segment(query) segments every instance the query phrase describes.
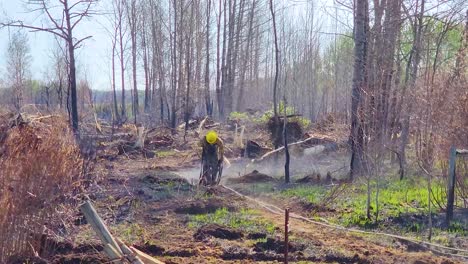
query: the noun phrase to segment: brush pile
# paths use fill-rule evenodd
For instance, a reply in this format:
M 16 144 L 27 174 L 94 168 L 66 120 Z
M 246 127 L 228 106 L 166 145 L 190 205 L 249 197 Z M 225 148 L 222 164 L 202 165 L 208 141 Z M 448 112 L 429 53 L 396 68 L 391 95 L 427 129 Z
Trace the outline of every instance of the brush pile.
M 38 252 L 45 250 L 39 239 L 52 226 L 59 207 L 76 193 L 82 174 L 82 160 L 78 145 L 66 119 L 60 116 L 35 116 L 15 115 L 8 113 L 0 113 L 0 120 L 0 263 L 8 263 L 10 257 L 17 255 L 38 257 Z

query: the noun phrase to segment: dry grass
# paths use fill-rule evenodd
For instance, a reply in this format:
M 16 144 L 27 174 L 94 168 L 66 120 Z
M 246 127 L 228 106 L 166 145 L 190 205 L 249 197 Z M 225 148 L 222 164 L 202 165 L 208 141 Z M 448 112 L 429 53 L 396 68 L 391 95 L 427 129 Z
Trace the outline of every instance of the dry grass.
M 58 206 L 72 196 L 77 187 L 82 173 L 82 162 L 78 146 L 65 118 L 59 116 L 39 117 L 31 118 L 25 122 L 18 119 L 12 123 L 11 115 L 0 115 L 0 263 L 6 263 L 8 257 L 19 254 L 23 256 L 33 255 L 37 251 L 42 250 L 40 243 L 36 238 L 41 236 L 45 228 L 53 223 L 53 217 Z

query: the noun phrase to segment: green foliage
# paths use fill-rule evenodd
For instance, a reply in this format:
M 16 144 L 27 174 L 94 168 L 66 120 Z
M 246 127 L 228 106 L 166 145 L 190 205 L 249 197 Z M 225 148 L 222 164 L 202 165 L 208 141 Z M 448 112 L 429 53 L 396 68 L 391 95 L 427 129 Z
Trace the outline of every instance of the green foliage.
M 30 88 L 33 93 L 39 93 L 44 85 L 41 81 L 33 79 L 29 81 L 28 84 Z
M 292 115 L 296 114 L 296 111 L 294 107 L 290 106 L 286 106 L 285 110 L 285 105 L 283 101 L 280 101 L 278 108 L 278 115 L 280 116 L 284 116 L 284 113 L 286 109 L 286 115 Z M 274 116 L 274 112 L 273 108 L 271 109 L 266 111 L 262 116 L 258 118 L 254 118 L 253 121 L 261 124 L 265 124 Z M 299 123 L 302 127 L 302 128 L 306 128 L 311 125 L 311 121 L 310 120 L 304 117 L 300 116 L 295 116 L 297 117 L 292 117 L 287 120 L 291 121 L 294 122 L 294 121 Z
M 243 120 L 241 121 L 247 120 L 249 119 L 249 115 L 247 113 L 243 112 L 231 112 L 229 115 L 229 119 L 234 120 Z
M 426 216 L 429 212 L 427 182 L 425 178 L 412 177 L 401 181 L 397 181 L 393 179 L 382 179 L 379 184 L 379 221 L 375 223 L 375 216 L 377 208 L 375 199 L 376 195 L 376 181 L 371 181 L 371 195 L 370 212 L 372 219 L 368 219 L 366 210 L 367 198 L 367 187 L 365 184 L 352 186 L 348 187 L 346 192 L 342 194 L 331 204 L 326 205 L 334 209 L 339 212 L 329 220 L 344 226 L 358 226 L 364 228 L 373 228 L 387 224 L 389 219 L 395 219 L 396 222 L 402 221 L 403 231 L 421 233 L 427 226 L 423 223 L 419 222 L 405 221 L 408 215 L 422 215 Z M 330 190 L 322 186 L 298 186 L 280 191 L 280 195 L 287 198 L 292 197 L 302 198 L 313 204 L 318 204 L 329 194 Z M 446 200 L 443 183 L 434 180 L 432 183 L 432 212 L 437 210 L 434 200 L 442 201 Z M 467 234 L 468 230 L 462 223 L 454 222 L 448 231 L 460 234 Z
M 452 221 L 450 224 L 449 228 L 448 226 L 448 230 L 450 233 L 454 233 L 459 234 L 463 236 L 468 236 L 468 228 L 464 223 L 456 221 Z
M 116 234 L 116 236 L 122 239 L 126 242 L 133 244 L 137 242 L 144 242 L 148 241 L 148 236 L 146 232 L 144 227 L 143 227 L 137 223 L 123 223 L 118 225 L 111 227 L 111 232 L 115 234 Z
M 436 55 L 437 46 L 440 42 L 439 52 L 437 57 L 438 63 L 438 68 L 450 67 L 455 59 L 456 55 L 461 44 L 461 38 L 464 26 L 460 25 L 447 29 L 445 23 L 428 15 L 424 20 L 425 28 L 423 34 L 423 48 L 424 50 L 422 60 L 427 61 L 432 65 L 433 62 Z M 413 45 L 414 37 L 413 27 L 408 20 L 402 25 L 401 34 L 400 49 L 403 55 L 403 58 L 408 59 Z M 403 60 L 403 70 L 407 62 Z M 404 79 L 405 74 L 404 70 L 402 72 L 402 76 Z M 443 30 L 447 30 L 448 31 L 442 35 Z
M 263 219 L 260 219 L 255 211 L 250 209 L 242 209 L 238 212 L 229 212 L 227 208 L 221 208 L 210 214 L 203 214 L 192 216 L 189 223 L 189 227 L 194 228 L 198 228 L 203 225 L 212 223 L 227 226 L 235 229 L 239 229 L 248 232 L 265 232 L 268 234 L 273 234 L 275 230 L 275 226 L 271 223 Z
M 305 128 L 309 127 L 311 123 L 312 122 L 308 119 L 304 117 L 294 117 L 293 119 L 297 120 L 302 127 Z
M 426 29 L 429 35 L 428 38 L 432 38 L 428 43 L 431 45 L 433 50 L 430 54 L 432 60 L 435 55 L 435 51 L 438 39 L 441 34 L 444 30 L 448 30 L 446 32 L 442 39 L 441 43 L 440 52 L 443 52 L 443 60 L 454 58 L 460 47 L 461 43 L 461 37 L 463 34 L 463 28 L 461 25 L 447 29 L 443 21 L 429 17 L 425 19 L 428 20 L 427 23 Z
M 285 106 L 284 101 L 280 101 L 278 109 L 278 114 L 280 115 L 284 115 L 285 111 L 286 110 L 286 115 L 291 115 L 295 114 L 295 110 L 294 107 L 290 106 L 286 106 L 286 108 L 285 110 Z
M 155 153 L 158 158 L 163 158 L 167 157 L 172 156 L 176 153 L 174 150 L 160 150 Z
M 270 119 L 274 115 L 273 110 L 267 110 L 263 115 L 258 118 L 254 118 L 253 121 L 261 124 L 266 124 Z

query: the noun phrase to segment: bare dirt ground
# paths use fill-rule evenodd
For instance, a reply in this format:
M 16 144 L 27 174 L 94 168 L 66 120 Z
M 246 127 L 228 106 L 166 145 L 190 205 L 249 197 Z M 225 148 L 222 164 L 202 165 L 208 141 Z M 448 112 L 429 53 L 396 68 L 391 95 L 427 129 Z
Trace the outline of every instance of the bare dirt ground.
M 284 261 L 284 217 L 267 210 L 256 202 L 238 195 L 222 186 L 207 189 L 197 185 L 200 170 L 196 144 L 200 135 L 192 128 L 185 138 L 182 131 L 173 136 L 167 129 L 151 131 L 145 140 L 144 148 L 137 150 L 133 148 L 137 132 L 135 127 L 127 126 L 122 128 L 112 137 L 108 131 L 102 136 L 95 136 L 96 150 L 89 153 L 95 160 L 90 178 L 91 182 L 86 192 L 113 234 L 144 252 L 168 263 L 280 263 Z M 291 218 L 290 225 L 289 261 L 297 263 L 463 263 L 465 259 L 436 254 L 424 247 L 400 240 L 371 235 L 361 235 L 318 225 Z M 102 245 L 81 214 L 76 214 L 71 228 L 66 222 L 63 229 L 66 239 L 50 239 L 54 250 L 40 256 L 52 263 L 108 263 L 109 259 L 103 253 Z M 283 162 L 274 157 L 251 163 L 252 158 L 240 158 L 242 151 L 241 146 L 235 144 L 232 127 L 218 130 L 226 145 L 226 154 L 232 166 L 226 166 L 221 184 L 235 188 L 239 186 L 250 187 L 264 181 L 278 181 L 283 169 Z M 319 181 L 326 179 L 338 182 L 347 173 L 348 154 L 339 147 L 332 145 L 330 150 L 311 144 L 302 149 L 292 149 L 292 160 L 291 167 L 294 175 L 293 181 L 308 175 Z M 257 198 L 280 207 L 290 206 L 293 213 L 305 215 L 315 208 L 307 208 L 298 203 L 287 203 L 279 199 L 270 199 L 266 196 Z M 253 127 L 248 138 L 268 147 L 269 136 L 262 130 Z M 331 141 L 332 136 L 313 132 L 313 136 Z M 28 263 L 46 263 L 31 258 Z M 14 263 L 25 263 L 19 257 Z
M 97 163 L 96 172 L 100 180 L 93 185 L 91 195 L 101 216 L 109 225 L 114 234 L 143 251 L 154 256 L 167 263 L 277 263 L 283 261 L 283 247 L 282 241 L 284 226 L 283 218 L 266 210 L 249 200 L 244 199 L 221 187 L 209 189 L 192 186 L 182 176 L 189 179 L 197 172 L 196 162 L 184 160 L 184 155 L 177 154 L 167 163 L 141 157 L 128 158 L 122 155 L 111 159 L 102 159 Z M 305 263 L 463 263 L 463 260 L 434 254 L 423 247 L 377 236 L 367 236 L 352 234 L 292 219 L 290 223 L 291 231 L 290 260 Z M 275 226 L 274 234 L 255 234 L 220 226 L 211 226 L 200 228 L 190 227 L 190 219 L 195 215 L 213 213 L 220 208 L 226 208 L 231 212 L 237 212 L 247 208 L 255 210 L 255 219 L 269 222 Z M 87 224 L 76 223 L 80 225 L 73 247 L 61 251 L 53 258 L 56 263 L 101 263 L 106 259 L 99 251 L 98 241 Z M 187 168 L 176 171 L 181 166 Z

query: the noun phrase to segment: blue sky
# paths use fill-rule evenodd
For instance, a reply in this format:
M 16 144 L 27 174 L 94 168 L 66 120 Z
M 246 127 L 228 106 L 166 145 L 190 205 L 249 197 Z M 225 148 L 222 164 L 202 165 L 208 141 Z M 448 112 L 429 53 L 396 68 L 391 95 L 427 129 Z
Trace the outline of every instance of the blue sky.
M 86 75 L 94 88 L 103 89 L 110 89 L 109 78 L 109 59 L 110 59 L 108 47 L 109 43 L 109 37 L 101 24 L 106 22 L 105 16 L 98 16 L 86 21 L 79 25 L 74 33 L 77 38 L 91 35 L 94 37 L 86 41 L 84 46 L 77 51 L 78 66 L 79 70 L 78 75 L 83 78 Z M 51 66 L 51 62 L 50 55 L 56 44 L 56 41 L 50 33 L 38 32 L 28 32 L 30 51 L 32 58 L 31 72 L 34 79 L 43 79 L 45 75 Z M 3 21 L 11 19 L 18 20 L 23 20 L 27 23 L 37 25 L 42 23 L 46 23 L 43 16 L 38 12 L 26 12 L 27 7 L 22 0 L 0 0 L 0 20 Z M 5 28 L 0 30 L 0 79 L 4 76 L 6 70 L 5 59 L 1 59 L 5 57 L 9 39 L 12 34 L 19 29 L 15 28 Z M 102 9 L 103 1 L 98 8 Z

